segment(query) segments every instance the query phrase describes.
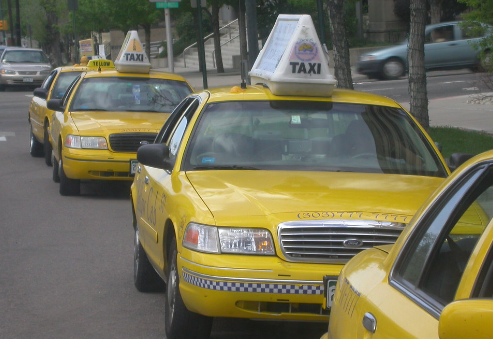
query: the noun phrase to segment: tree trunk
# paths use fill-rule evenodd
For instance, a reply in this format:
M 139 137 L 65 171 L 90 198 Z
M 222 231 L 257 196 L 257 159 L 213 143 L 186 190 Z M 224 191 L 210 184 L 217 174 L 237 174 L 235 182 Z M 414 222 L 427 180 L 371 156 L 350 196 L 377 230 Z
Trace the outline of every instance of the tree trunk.
M 148 58 L 150 63 L 151 53 L 150 55 L 151 45 L 151 25 L 149 24 L 141 24 L 142 28 L 143 27 L 145 34 L 145 52 Z
M 58 16 L 56 12 L 45 8 L 46 12 L 47 20 L 47 46 L 49 46 L 48 54 L 51 60 L 50 60 L 55 67 L 61 66 L 62 62 L 60 46 L 60 33 L 58 29 Z
M 248 62 L 248 52 L 246 28 L 246 20 L 245 15 L 246 11 L 245 0 L 239 0 L 238 23 L 239 27 L 240 43 L 240 50 L 241 60 L 240 69 L 241 77 L 242 81 L 248 82 L 248 74 L 246 74 L 246 66 Z
M 430 14 L 431 24 L 433 24 L 440 23 L 441 19 L 441 14 L 442 10 L 441 9 L 443 0 L 429 0 L 430 6 Z
M 428 108 L 427 87 L 426 74 L 424 60 L 424 51 L 425 29 L 427 16 L 426 5 L 426 0 L 411 0 L 410 7 L 411 12 L 410 19 L 410 29 L 408 50 L 409 72 L 410 112 L 427 131 L 429 128 L 429 119 Z
M 345 13 L 344 8 L 344 0 L 327 0 L 330 28 L 333 46 L 335 77 L 338 82 L 338 87 L 342 88 L 353 89 L 353 85 L 351 71 L 349 49 L 349 45 L 346 33 Z
M 214 40 L 215 58 L 216 68 L 218 73 L 224 73 L 224 69 L 222 57 L 220 37 L 219 16 L 219 12 L 220 8 L 218 4 L 218 0 L 212 0 L 212 25 L 214 36 Z

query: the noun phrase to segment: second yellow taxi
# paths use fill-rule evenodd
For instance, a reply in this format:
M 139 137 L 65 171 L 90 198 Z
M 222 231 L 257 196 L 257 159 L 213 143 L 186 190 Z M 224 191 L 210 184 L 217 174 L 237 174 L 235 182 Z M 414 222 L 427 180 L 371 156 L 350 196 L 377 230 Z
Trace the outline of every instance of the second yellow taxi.
M 333 286 L 344 264 L 363 249 L 394 242 L 424 201 L 448 176 L 449 170 L 434 144 L 412 116 L 396 102 L 384 97 L 350 90 L 336 89 L 310 16 L 280 16 L 250 75 L 254 84 L 207 90 L 192 94 L 178 105 L 164 125 L 153 144 L 141 146 L 137 154 L 139 164 L 131 190 L 134 233 L 134 284 L 139 291 L 152 291 L 166 285 L 165 320 L 166 338 L 208 338 L 214 316 L 270 320 L 327 321 L 329 312 L 324 306 L 323 276 L 329 274 L 328 284 Z
M 80 79 L 72 84 L 62 99 L 50 99 L 47 104 L 49 109 L 55 111 L 50 131 L 53 151 L 53 180 L 60 183 L 60 195 L 80 195 L 80 180 L 132 180 L 137 165 L 136 152 L 140 144 L 153 142 L 161 126 L 178 103 L 193 90 L 184 78 L 178 75 L 150 70 L 150 64 L 143 50 L 136 31 L 129 32 L 115 63 L 116 70 L 101 72 L 89 72 L 81 74 Z

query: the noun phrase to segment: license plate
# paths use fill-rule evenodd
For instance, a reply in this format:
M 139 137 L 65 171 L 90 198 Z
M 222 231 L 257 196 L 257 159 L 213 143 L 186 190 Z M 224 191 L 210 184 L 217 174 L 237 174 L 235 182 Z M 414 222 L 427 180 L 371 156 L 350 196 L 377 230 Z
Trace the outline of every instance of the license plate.
M 27 77 L 23 78 L 23 82 L 33 82 L 33 78 L 25 78 Z
M 324 293 L 325 305 L 327 309 L 330 309 L 332 305 L 335 291 L 336 288 L 337 278 L 336 276 L 324 276 L 324 285 L 323 283 L 324 289 Z
M 139 160 L 130 160 L 130 174 L 134 176 L 137 171 L 139 162 L 137 161 Z

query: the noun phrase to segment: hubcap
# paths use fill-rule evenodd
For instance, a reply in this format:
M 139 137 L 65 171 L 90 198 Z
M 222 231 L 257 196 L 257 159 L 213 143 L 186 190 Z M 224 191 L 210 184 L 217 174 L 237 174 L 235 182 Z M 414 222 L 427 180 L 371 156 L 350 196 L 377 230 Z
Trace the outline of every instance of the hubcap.
M 134 274 L 136 277 L 139 267 L 139 231 L 137 230 L 135 231 L 134 250 Z
M 177 273 L 175 264 L 173 262 L 171 267 L 167 285 L 167 298 L 169 314 L 170 324 L 173 322 L 175 303 L 175 297 L 176 299 L 175 293 L 177 286 L 176 287 L 177 281 Z
M 385 64 L 384 69 L 385 74 L 392 77 L 396 77 L 401 76 L 402 72 L 402 66 L 399 62 L 395 61 L 390 61 Z

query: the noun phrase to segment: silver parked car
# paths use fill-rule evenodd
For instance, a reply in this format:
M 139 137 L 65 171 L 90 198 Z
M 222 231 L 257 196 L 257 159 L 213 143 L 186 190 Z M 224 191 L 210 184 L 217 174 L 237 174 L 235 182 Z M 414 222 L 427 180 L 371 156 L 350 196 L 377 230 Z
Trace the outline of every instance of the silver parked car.
M 4 91 L 7 86 L 27 86 L 31 88 L 40 87 L 43 81 L 50 73 L 53 67 L 51 65 L 45 53 L 40 49 L 36 49 L 16 47 L 6 47 L 0 57 L 0 91 Z
M 478 24 L 467 28 L 462 26 L 460 21 L 454 22 L 446 22 L 427 26 L 425 30 L 425 69 L 467 68 L 478 69 L 481 65 L 478 55 L 479 51 L 474 48 L 473 44 L 478 41 L 487 34 L 491 34 L 493 27 L 486 25 Z M 390 80 L 397 79 L 402 76 L 407 72 L 408 64 L 407 56 L 408 50 L 408 41 L 406 40 L 399 45 L 375 51 L 361 55 L 357 70 L 358 73 L 366 75 L 371 78 L 383 79 Z

